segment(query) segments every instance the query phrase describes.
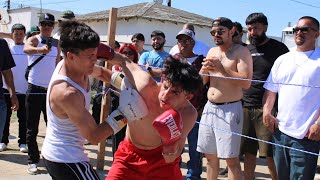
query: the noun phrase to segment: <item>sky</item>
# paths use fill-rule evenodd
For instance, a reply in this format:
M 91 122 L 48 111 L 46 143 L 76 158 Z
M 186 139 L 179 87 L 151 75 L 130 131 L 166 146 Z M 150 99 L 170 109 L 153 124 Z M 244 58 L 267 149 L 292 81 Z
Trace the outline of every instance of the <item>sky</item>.
M 269 24 L 268 28 L 267 35 L 281 37 L 282 30 L 286 27 L 290 21 L 292 26 L 297 22 L 300 17 L 308 15 L 314 17 L 320 21 L 320 0 L 172 0 L 171 5 L 172 7 L 211 18 L 222 17 L 227 17 L 233 21 L 239 21 L 244 27 L 246 18 L 250 13 L 257 12 L 262 12 L 267 16 Z M 22 4 L 26 6 L 40 7 L 40 1 L 42 4 L 42 8 L 47 9 L 51 9 L 60 11 L 71 10 L 77 14 L 83 14 L 105 10 L 109 9 L 113 7 L 117 8 L 143 2 L 153 2 L 153 0 L 78 0 L 11 0 L 11 6 L 16 8 L 18 4 Z M 5 0 L 1 0 L 2 5 L 4 5 Z M 166 0 L 163 0 L 163 4 L 166 4 Z

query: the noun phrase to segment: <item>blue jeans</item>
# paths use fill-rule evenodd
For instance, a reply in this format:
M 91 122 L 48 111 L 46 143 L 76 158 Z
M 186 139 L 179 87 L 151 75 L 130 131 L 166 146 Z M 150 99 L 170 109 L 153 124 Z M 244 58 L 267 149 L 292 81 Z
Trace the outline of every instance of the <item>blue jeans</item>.
M 6 123 L 7 107 L 5 100 L 0 98 L 0 140 L 2 139 L 4 128 Z
M 316 172 L 317 162 L 318 156 L 309 154 L 302 152 L 281 147 L 277 146 L 274 146 L 273 153 L 274 160 L 278 177 L 281 180 L 295 180 L 299 179 L 308 180 L 313 180 Z M 278 129 L 273 133 L 273 139 L 274 143 L 279 144 L 298 149 L 319 154 L 319 142 L 310 140 L 306 138 L 301 139 L 297 139 L 289 136 L 283 133 Z
M 202 167 L 202 154 L 196 151 L 198 138 L 199 125 L 197 122 L 201 121 L 200 120 L 200 118 L 199 118 L 194 126 L 188 135 L 187 140 L 188 138 L 189 152 L 189 156 L 190 160 L 187 163 L 187 168 L 188 170 L 186 175 L 186 179 L 189 180 L 199 180 L 201 179 Z

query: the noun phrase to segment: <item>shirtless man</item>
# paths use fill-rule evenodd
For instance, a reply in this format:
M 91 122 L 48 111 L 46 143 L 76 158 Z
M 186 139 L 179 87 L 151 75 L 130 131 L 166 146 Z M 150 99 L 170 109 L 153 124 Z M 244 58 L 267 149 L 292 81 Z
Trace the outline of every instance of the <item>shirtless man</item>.
M 111 180 L 118 179 L 142 180 L 159 179 L 168 179 L 181 180 L 183 179 L 179 165 L 181 155 L 187 136 L 194 125 L 197 117 L 197 111 L 189 101 L 193 96 L 197 92 L 203 87 L 202 83 L 202 79 L 197 70 L 187 63 L 168 57 L 165 62 L 164 70 L 162 74 L 163 82 L 158 83 L 152 78 L 150 74 L 143 70 L 137 65 L 130 61 L 116 61 L 122 68 L 126 76 L 130 82 L 137 90 L 145 101 L 150 113 L 142 119 L 128 123 L 125 140 L 121 142 L 117 151 L 114 157 L 114 162 L 106 178 Z M 183 127 L 180 138 L 172 147 L 176 147 L 170 152 L 165 152 L 166 145 L 164 144 L 163 133 L 153 127 L 154 120 L 158 119 L 167 114 L 170 109 L 177 111 L 181 116 Z
M 228 179 L 242 179 L 240 163 L 238 158 L 239 154 L 241 137 L 229 132 L 241 133 L 243 123 L 241 99 L 243 95 L 242 90 L 250 87 L 251 81 L 242 80 L 226 79 L 215 77 L 203 76 L 204 83 L 210 82 L 208 93 L 208 101 L 204 109 L 199 130 L 198 144 L 197 151 L 204 153 L 208 161 L 207 168 L 207 179 L 217 179 L 218 174 L 219 162 L 218 158 L 225 159 L 229 168 Z M 211 48 L 199 74 L 207 74 L 217 76 L 252 79 L 252 59 L 248 49 L 241 45 L 232 43 L 232 37 L 235 31 L 231 20 L 225 17 L 221 17 L 214 20 L 212 24 L 212 31 L 210 32 L 213 37 L 215 42 L 218 47 Z

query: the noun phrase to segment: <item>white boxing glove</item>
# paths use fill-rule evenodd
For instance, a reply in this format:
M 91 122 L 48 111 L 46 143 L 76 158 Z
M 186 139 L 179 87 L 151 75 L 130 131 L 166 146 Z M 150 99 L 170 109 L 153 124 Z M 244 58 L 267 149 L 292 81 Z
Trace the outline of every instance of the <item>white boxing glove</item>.
M 134 89 L 130 88 L 126 88 L 120 93 L 119 102 L 119 108 L 118 106 L 119 111 L 123 113 L 123 115 L 127 118 L 128 122 L 140 119 L 144 117 L 148 114 L 148 109 L 143 99 L 138 92 Z
M 118 132 L 129 122 L 140 119 L 144 117 L 148 114 L 148 109 L 143 99 L 138 92 L 134 89 L 130 88 L 125 88 L 120 94 L 119 103 L 119 107 L 108 116 L 105 120 L 111 127 L 113 130 L 115 135 Z
M 116 88 L 120 90 L 122 90 L 126 88 L 133 88 L 133 87 L 129 81 L 125 76 L 123 73 L 119 72 L 114 72 L 111 77 L 111 85 Z

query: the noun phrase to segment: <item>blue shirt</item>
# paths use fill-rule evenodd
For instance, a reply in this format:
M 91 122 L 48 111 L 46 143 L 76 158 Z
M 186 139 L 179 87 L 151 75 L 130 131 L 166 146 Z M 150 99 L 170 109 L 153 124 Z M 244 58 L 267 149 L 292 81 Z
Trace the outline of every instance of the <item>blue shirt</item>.
M 170 55 L 170 54 L 166 52 L 158 53 L 155 51 L 148 51 L 150 52 L 145 52 L 142 54 L 141 55 L 139 59 L 138 64 L 142 65 L 146 65 L 148 61 L 149 66 L 154 67 L 163 68 L 166 57 Z

